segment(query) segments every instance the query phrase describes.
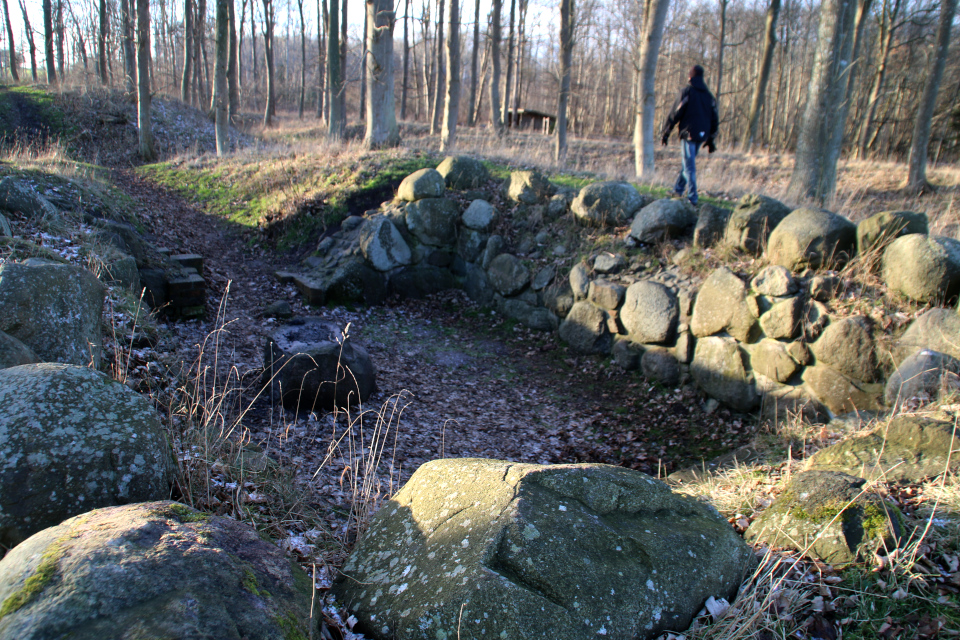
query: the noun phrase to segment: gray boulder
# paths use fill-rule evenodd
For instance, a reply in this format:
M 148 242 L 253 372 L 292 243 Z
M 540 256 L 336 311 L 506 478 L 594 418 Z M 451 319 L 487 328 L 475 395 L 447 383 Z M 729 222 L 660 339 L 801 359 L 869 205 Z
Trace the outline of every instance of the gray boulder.
M 634 186 L 626 182 L 609 181 L 593 183 L 582 188 L 576 198 L 572 201 L 570 208 L 577 220 L 584 224 L 594 226 L 621 226 L 630 220 L 639 209 L 649 203 L 649 198 L 641 195 Z
M 639 369 L 643 353 L 645 348 L 626 339 L 621 336 L 617 336 L 614 342 L 611 353 L 616 364 L 625 371 L 632 371 Z
M 34 535 L 0 560 L 0 601 L 4 602 L 4 615 L 0 620 L 0 637 L 24 640 L 43 640 L 51 638 L 217 638 L 223 640 L 268 640 L 310 637 L 311 579 L 273 544 L 261 539 L 254 528 L 226 517 L 210 516 L 175 502 L 152 502 L 90 511 Z
M 554 192 L 554 188 L 547 178 L 537 171 L 513 171 L 505 181 L 503 187 L 503 195 L 508 200 L 522 204 L 531 205 L 546 203 Z
M 748 304 L 747 289 L 744 282 L 727 267 L 719 267 L 704 281 L 697 296 L 691 321 L 691 332 L 698 338 L 715 334 L 724 331 L 742 342 L 749 342 L 755 334 L 756 326 L 756 319 L 752 305 Z
M 676 297 L 671 290 L 660 284 L 647 281 L 638 281 L 627 288 L 623 306 L 620 311 L 620 320 L 633 341 L 644 343 L 669 343 L 675 335 L 679 318 L 679 307 Z
M 631 225 L 630 236 L 640 243 L 651 243 L 667 238 L 681 236 L 689 232 L 697 224 L 697 215 L 695 210 L 688 202 L 675 199 L 663 198 L 643 207 L 636 215 Z
M 791 339 L 795 337 L 799 330 L 803 307 L 802 298 L 794 297 L 774 303 L 769 310 L 762 314 L 759 320 L 761 329 L 766 337 L 776 339 Z
M 443 177 L 448 188 L 460 190 L 476 189 L 486 184 L 490 177 L 489 172 L 480 160 L 466 156 L 448 156 L 437 166 L 437 172 Z
M 593 266 L 595 271 L 602 274 L 614 274 L 622 270 L 628 264 L 626 260 L 622 255 L 604 251 L 599 254 L 594 260 Z
M 792 212 L 782 220 L 770 234 L 765 255 L 770 262 L 797 271 L 807 267 L 814 268 L 829 267 L 846 264 L 856 253 L 856 226 L 846 218 L 824 210 L 804 208 Z
M 494 292 L 487 277 L 486 272 L 483 268 L 476 264 L 468 263 L 466 266 L 466 274 L 463 285 L 465 292 L 470 299 L 481 305 L 488 305 L 493 301 Z
M 804 386 L 781 383 L 760 373 L 755 368 L 754 373 L 757 390 L 761 397 L 760 414 L 761 418 L 773 421 L 794 420 L 798 417 L 811 424 L 816 424 L 829 422 L 830 418 L 828 410 L 810 394 Z
M 542 331 L 554 331 L 558 329 L 559 321 L 556 315 L 547 308 L 535 305 L 518 298 L 508 298 L 497 297 L 497 309 L 504 315 L 518 321 L 523 325 L 532 329 Z
M 839 277 L 825 274 L 818 274 L 809 279 L 808 288 L 809 297 L 814 300 L 825 303 L 834 299 L 843 287 L 843 282 Z
M 725 236 L 725 242 L 743 250 L 753 253 L 760 253 L 765 246 L 769 235 L 790 212 L 788 207 L 775 199 L 755 194 L 749 194 L 743 196 L 737 204 L 728 221 Z
M 778 265 L 772 265 L 765 268 L 756 275 L 751 281 L 751 288 L 758 293 L 763 295 L 780 297 L 794 294 L 797 290 L 797 284 L 788 268 Z
M 555 280 L 557 273 L 556 265 L 547 265 L 539 270 L 534 276 L 531 282 L 531 288 L 535 291 L 541 291 L 550 285 Z
M 278 328 L 269 336 L 264 349 L 263 384 L 268 387 L 271 399 L 282 403 L 284 407 L 298 411 L 331 410 L 336 406 L 344 408 L 367 400 L 376 387 L 376 370 L 364 348 L 343 334 L 340 327 L 317 317 L 302 317 Z
M 465 262 L 475 262 L 482 258 L 484 249 L 489 238 L 488 234 L 468 228 L 463 228 L 460 232 L 457 242 L 457 253 Z
M 559 318 L 565 318 L 572 308 L 575 302 L 573 294 L 570 287 L 569 282 L 562 282 L 552 284 L 543 290 L 543 302 L 544 306 L 555 314 Z
M 807 468 L 813 470 L 837 471 L 872 479 L 881 477 L 890 482 L 919 482 L 926 478 L 938 476 L 948 470 L 956 470 L 960 464 L 960 459 L 950 451 L 957 448 L 952 422 L 934 420 L 918 416 L 900 415 L 863 436 L 852 437 L 832 446 L 820 450 L 808 459 Z
M 0 267 L 0 329 L 24 343 L 43 361 L 100 366 L 102 340 L 101 323 L 106 288 L 92 273 L 76 266 L 43 261 L 29 264 L 6 263 Z
M 49 200 L 35 191 L 30 185 L 12 176 L 8 176 L 0 180 L 0 209 L 19 213 L 32 220 L 54 220 L 60 217 L 60 212 Z
M 753 371 L 769 378 L 779 383 L 786 383 L 800 368 L 796 361 L 789 355 L 786 345 L 780 341 L 769 339 L 763 339 L 750 351 L 751 359 L 751 366 Z
M 601 308 L 612 311 L 618 308 L 623 301 L 625 293 L 625 288 L 620 284 L 602 279 L 598 279 L 590 282 L 587 299 L 594 304 Z
M 755 408 L 759 401 L 753 378 L 744 363 L 743 354 L 736 340 L 732 338 L 711 336 L 698 339 L 690 371 L 695 383 L 709 395 L 738 411 L 747 412 Z
M 19 340 L 0 330 L 0 369 L 35 363 L 40 361 L 33 351 Z
M 505 250 L 506 245 L 503 239 L 500 235 L 495 234 L 490 236 L 485 246 L 480 263 L 483 269 L 488 269 L 493 260 Z
M 960 258 L 949 239 L 918 234 L 911 234 L 897 238 L 890 243 L 883 255 L 882 270 L 882 277 L 886 285 L 892 290 L 912 300 L 920 302 L 931 302 L 944 300 L 960 292 Z
M 365 221 L 360 229 L 359 242 L 361 253 L 372 266 L 379 271 L 385 272 L 411 263 L 412 255 L 409 247 L 398 230 L 386 216 L 378 215 Z
M 960 360 L 960 313 L 954 310 L 939 308 L 933 308 L 926 311 L 915 319 L 900 338 L 897 350 L 901 361 L 910 355 L 918 351 L 927 349 L 949 355 Z
M 472 201 L 462 215 L 462 223 L 468 228 L 483 232 L 489 231 L 492 227 L 496 220 L 497 214 L 493 206 L 485 200 L 478 199 Z
M 0 214 L 0 237 L 13 237 L 12 229 L 9 222 L 6 217 Z
M 960 360 L 945 354 L 929 350 L 922 350 L 907 357 L 887 380 L 884 395 L 885 403 L 894 408 L 910 399 L 921 397 L 929 401 L 936 400 L 941 392 L 960 391 Z
M 0 476 L 0 540 L 8 547 L 45 528 L 97 507 L 168 498 L 175 478 L 176 463 L 158 415 L 146 398 L 99 372 L 84 366 L 45 363 L 19 366 L 0 370 L 0 455 L 6 461 Z
M 103 283 L 120 286 L 134 292 L 137 296 L 142 291 L 137 261 L 134 257 L 112 248 L 105 248 L 100 251 L 101 262 L 98 277 Z
M 452 200 L 445 198 L 430 198 L 407 204 L 405 218 L 408 230 L 423 244 L 434 246 L 451 246 L 456 242 L 458 221 L 461 216 L 457 204 Z
M 894 506 L 888 506 L 879 494 L 864 489 L 865 479 L 843 473 L 827 471 L 808 471 L 795 475 L 787 487 L 777 498 L 750 526 L 745 534 L 745 539 L 752 544 L 764 544 L 771 547 L 787 547 L 806 553 L 827 563 L 844 564 L 872 558 L 874 552 L 880 551 L 886 554 L 897 547 L 905 532 L 902 528 L 900 515 Z
M 884 246 L 896 238 L 906 235 L 915 234 L 928 234 L 928 220 L 926 214 L 907 211 L 887 211 L 881 212 L 861 221 L 857 226 L 857 243 L 858 251 L 861 255 Z
M 365 535 L 345 565 L 333 590 L 358 618 L 358 629 L 378 639 L 491 638 L 525 638 L 531 640 L 585 640 L 599 637 L 652 639 L 669 630 L 685 630 L 708 596 L 732 598 L 743 576 L 752 569 L 752 553 L 717 512 L 693 499 L 672 493 L 664 484 L 635 471 L 603 465 L 562 465 L 544 466 L 475 459 L 434 460 L 420 467 L 402 490 L 378 511 Z
M 321 286 L 325 294 L 325 302 L 360 302 L 373 305 L 382 303 L 387 298 L 387 282 L 384 274 L 371 268 L 366 261 L 359 256 L 351 256 L 340 261 L 329 276 L 323 278 Z
M 823 332 L 820 338 L 809 346 L 819 364 L 825 364 L 848 377 L 865 382 L 873 382 L 877 377 L 877 359 L 871 320 L 863 316 L 853 316 L 833 321 Z
M 264 309 L 263 316 L 267 318 L 287 319 L 293 316 L 293 309 L 289 302 L 283 300 L 279 300 L 268 304 Z
M 609 353 L 612 347 L 613 337 L 608 326 L 608 315 L 605 311 L 586 301 L 581 301 L 575 303 L 559 327 L 559 334 L 562 340 L 568 343 L 573 350 L 582 353 L 595 353 L 604 354 Z
M 714 206 L 704 202 L 699 208 L 697 220 L 693 233 L 693 245 L 702 248 L 710 248 L 723 239 L 731 213 L 729 209 Z
M 527 266 L 518 258 L 511 254 L 503 253 L 494 258 L 487 271 L 490 282 L 496 291 L 505 296 L 517 295 L 529 284 L 531 275 Z
M 652 346 L 645 349 L 641 358 L 641 369 L 645 377 L 656 381 L 666 387 L 675 387 L 680 381 L 681 373 L 677 359 L 668 348 Z
M 390 295 L 395 295 L 401 298 L 421 298 L 451 289 L 458 288 L 457 280 L 449 268 L 434 265 L 425 262 L 414 266 L 403 268 L 391 274 L 388 288 Z
M 398 189 L 398 197 L 403 201 L 414 202 L 426 198 L 439 198 L 444 195 L 446 188 L 445 178 L 437 170 L 429 168 L 425 168 L 411 174 L 402 181 Z
M 883 385 L 866 383 L 852 380 L 827 365 L 807 366 L 803 371 L 802 379 L 810 394 L 836 415 L 840 415 L 854 411 L 879 411 L 882 407 Z
M 569 276 L 570 286 L 575 299 L 579 301 L 585 299 L 589 292 L 590 278 L 586 267 L 583 263 L 579 263 L 572 267 Z

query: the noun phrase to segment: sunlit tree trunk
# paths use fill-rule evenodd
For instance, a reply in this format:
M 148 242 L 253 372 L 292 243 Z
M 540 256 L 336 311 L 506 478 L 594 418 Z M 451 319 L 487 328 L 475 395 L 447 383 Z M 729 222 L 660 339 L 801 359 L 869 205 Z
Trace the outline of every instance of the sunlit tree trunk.
M 240 113 L 240 56 L 235 5 L 235 0 L 229 0 L 228 6 L 229 16 L 229 53 L 227 65 L 227 77 L 229 100 L 229 117 L 232 119 Z
M 193 51 L 194 47 L 193 30 L 193 5 L 192 0 L 184 0 L 184 57 L 181 81 L 180 93 L 182 102 L 186 103 L 190 103 L 191 72 L 193 65 Z
M 859 130 L 856 154 L 857 158 L 865 158 L 871 131 L 886 77 L 887 67 L 890 54 L 894 30 L 894 25 L 901 6 L 901 0 L 895 0 L 892 8 L 888 6 L 888 1 L 885 0 L 878 29 L 877 37 L 879 52 L 879 57 L 863 121 Z
M 445 0 L 438 0 L 437 36 L 435 46 L 436 73 L 434 85 L 430 134 L 435 135 L 440 132 L 442 118 L 444 93 L 441 89 L 444 85 L 445 79 L 444 42 L 444 27 L 443 20 L 445 8 Z
M 766 15 L 764 46 L 761 61 L 759 75 L 755 88 L 748 117 L 747 134 L 744 140 L 743 149 L 748 152 L 754 145 L 761 113 L 765 100 L 765 96 L 777 40 L 776 36 L 777 22 L 781 6 L 781 0 L 771 0 Z
M 267 81 L 267 96 L 264 113 L 263 122 L 265 127 L 272 126 L 275 106 L 275 82 L 274 49 L 275 18 L 273 0 L 262 0 L 264 15 L 264 28 L 263 35 Z
M 300 68 L 300 79 L 298 109 L 298 118 L 302 120 L 304 115 L 305 99 L 306 67 L 306 51 L 305 28 L 305 22 L 303 8 L 303 0 L 297 0 L 300 20 L 301 67 Z
M 54 51 L 54 37 L 52 0 L 43 0 L 44 38 L 47 79 L 48 84 L 53 85 L 57 85 L 57 78 L 56 61 Z
M 368 149 L 396 146 L 401 142 L 396 118 L 394 85 L 395 81 L 393 54 L 393 34 L 395 23 L 392 0 L 366 0 L 367 23 L 365 64 L 367 69 L 366 78 L 367 82 L 366 129 L 364 144 Z
M 339 12 L 336 0 L 332 0 L 329 16 L 329 27 L 327 35 L 327 67 L 328 89 L 327 98 L 329 106 L 328 137 L 332 140 L 338 140 L 342 139 L 345 127 L 345 115 L 342 110 L 341 94 L 343 90 L 343 76 L 341 75 L 340 48 L 339 40 L 340 36 Z
M 323 119 L 325 114 L 325 107 L 326 103 L 325 96 L 326 91 L 325 82 L 325 44 L 323 35 L 324 31 L 328 24 L 329 18 L 327 0 L 317 0 L 318 22 L 318 41 L 317 72 L 317 104 L 316 115 L 317 119 Z
M 491 48 L 492 72 L 491 91 L 490 89 L 491 122 L 497 137 L 502 136 L 504 131 L 500 99 L 500 81 L 501 77 L 500 58 L 501 24 L 502 0 L 492 0 Z
M 643 31 L 639 51 L 636 110 L 634 133 L 635 170 L 637 176 L 646 180 L 652 179 L 654 174 L 655 116 L 656 99 L 655 86 L 655 75 L 667 12 L 669 0 L 646 0 L 644 8 Z
M 476 114 L 473 106 L 476 102 L 477 98 L 478 78 L 478 51 L 480 44 L 480 0 L 475 0 L 475 17 L 473 35 L 473 46 L 471 54 L 471 82 L 468 120 L 467 125 L 473 127 L 476 123 Z
M 408 32 L 409 18 L 410 0 L 405 0 L 404 5 L 404 14 L 403 49 L 401 98 L 400 119 L 403 120 L 406 118 L 406 112 L 408 93 L 409 67 L 409 36 Z
M 446 43 L 446 91 L 440 147 L 442 153 L 450 153 L 456 146 L 456 130 L 459 111 L 461 82 L 460 77 L 460 35 L 459 4 L 458 0 L 450 0 L 448 32 Z
M 215 129 L 217 156 L 223 156 L 229 152 L 229 137 L 228 133 L 229 113 L 229 94 L 227 76 L 228 59 L 230 54 L 230 36 L 229 5 L 233 0 L 216 0 L 216 46 L 214 80 Z
M 146 162 L 153 161 L 156 157 L 151 121 L 150 50 L 150 13 L 149 0 L 137 0 L 136 6 L 137 12 L 136 54 L 137 66 L 137 108 L 139 136 L 139 154 L 142 160 Z
M 934 53 L 931 57 L 931 66 L 916 113 L 908 163 L 908 176 L 906 187 L 908 191 L 918 192 L 929 188 L 926 177 L 926 167 L 932 119 L 950 45 L 950 35 L 954 16 L 957 8 L 958 0 L 942 0 L 940 17 Z
M 555 156 L 558 163 L 565 163 L 567 152 L 567 109 L 570 91 L 573 44 L 573 36 L 575 20 L 574 13 L 574 0 L 561 0 L 560 11 L 560 89 L 558 102 L 556 132 L 556 151 Z
M 505 126 L 508 128 L 513 125 L 513 117 L 509 109 L 510 99 L 512 95 L 511 86 L 513 71 L 513 64 L 515 29 L 516 0 L 511 0 L 511 7 L 509 19 L 509 31 L 506 62 L 506 73 L 502 109 Z

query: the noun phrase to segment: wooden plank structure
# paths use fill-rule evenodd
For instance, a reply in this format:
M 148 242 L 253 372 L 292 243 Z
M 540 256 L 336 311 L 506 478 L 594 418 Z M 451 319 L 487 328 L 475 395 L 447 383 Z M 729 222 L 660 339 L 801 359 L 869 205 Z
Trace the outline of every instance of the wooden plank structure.
M 539 131 L 547 135 L 553 134 L 557 119 L 556 115 L 536 110 L 523 108 L 517 109 L 512 108 L 508 110 L 508 117 L 507 122 L 508 126 L 520 130 L 524 130 Z

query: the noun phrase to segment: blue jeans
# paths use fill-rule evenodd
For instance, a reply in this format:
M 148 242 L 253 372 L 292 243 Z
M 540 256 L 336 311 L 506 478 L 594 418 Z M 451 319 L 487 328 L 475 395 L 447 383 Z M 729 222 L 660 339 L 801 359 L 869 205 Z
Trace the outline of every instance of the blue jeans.
M 675 195 L 682 196 L 686 188 L 688 191 L 688 198 L 692 204 L 696 204 L 698 199 L 696 180 L 696 171 L 695 160 L 699 149 L 702 143 L 685 140 L 681 140 L 682 160 L 682 167 L 674 186 Z

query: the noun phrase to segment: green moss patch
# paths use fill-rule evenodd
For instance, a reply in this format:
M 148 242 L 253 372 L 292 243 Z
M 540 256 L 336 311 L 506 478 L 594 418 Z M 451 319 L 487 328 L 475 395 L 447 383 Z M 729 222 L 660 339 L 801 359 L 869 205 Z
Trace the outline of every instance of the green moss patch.
M 4 617 L 19 610 L 42 592 L 51 581 L 56 573 L 58 563 L 64 552 L 63 544 L 58 541 L 49 546 L 42 556 L 33 575 L 26 579 L 23 586 L 17 591 L 6 598 L 0 607 L 0 618 Z
M 186 524 L 206 521 L 210 518 L 209 514 L 200 512 L 180 503 L 174 503 L 169 506 L 167 510 L 161 514 L 165 516 L 176 520 L 182 524 Z

